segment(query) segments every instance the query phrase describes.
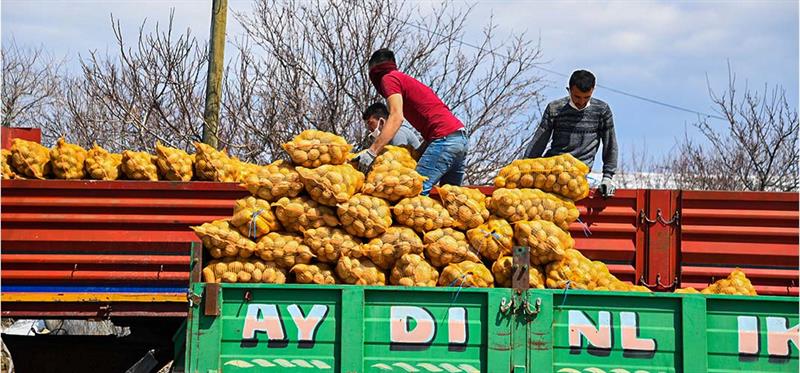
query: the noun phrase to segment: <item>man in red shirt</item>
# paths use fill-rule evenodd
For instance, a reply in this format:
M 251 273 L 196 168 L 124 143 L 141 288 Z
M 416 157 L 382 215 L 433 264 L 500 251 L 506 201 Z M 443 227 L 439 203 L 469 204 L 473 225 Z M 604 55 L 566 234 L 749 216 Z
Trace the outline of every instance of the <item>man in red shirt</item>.
M 387 99 L 389 110 L 389 116 L 380 134 L 370 147 L 357 158 L 361 172 L 368 172 L 375 158 L 392 139 L 405 119 L 422 135 L 424 142 L 420 150 L 422 154 L 418 162 L 416 171 L 428 179 L 424 181 L 422 194 L 427 195 L 435 184 L 461 185 L 464 174 L 466 153 L 468 149 L 468 137 L 464 126 L 430 88 L 413 78 L 397 70 L 394 53 L 390 49 L 383 48 L 373 53 L 368 62 L 370 80 L 381 96 Z

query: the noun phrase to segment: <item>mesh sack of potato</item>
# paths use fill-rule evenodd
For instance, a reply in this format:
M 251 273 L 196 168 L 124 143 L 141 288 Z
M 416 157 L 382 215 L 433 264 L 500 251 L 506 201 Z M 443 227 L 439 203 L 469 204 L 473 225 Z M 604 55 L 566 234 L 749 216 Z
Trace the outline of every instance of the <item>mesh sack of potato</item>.
M 304 242 L 316 256 L 318 261 L 331 263 L 335 262 L 342 256 L 348 255 L 356 257 L 360 257 L 363 255 L 361 249 L 361 241 L 338 228 L 320 227 L 313 229 L 309 229 L 303 232 Z
M 324 226 L 334 227 L 340 224 L 335 212 L 331 207 L 320 204 L 306 196 L 300 196 L 292 198 L 284 197 L 272 204 L 275 208 L 275 213 L 282 226 L 289 232 L 303 232 L 304 230 L 316 228 Z
M 194 169 L 196 177 L 200 180 L 222 182 L 235 182 L 239 180 L 240 166 L 240 162 L 233 158 L 229 157 L 225 151 L 218 151 L 211 146 L 203 143 L 193 142 L 196 149 L 194 164 Z
M 296 168 L 305 187 L 312 199 L 322 204 L 330 206 L 335 206 L 340 203 L 344 203 L 358 191 L 360 190 L 364 182 L 364 175 L 349 164 L 342 165 L 326 165 L 312 169 L 301 167 Z
M 689 287 L 685 288 L 676 289 L 674 292 L 675 293 L 686 294 L 700 294 L 701 292 L 696 289 L 692 287 Z
M 211 256 L 215 258 L 228 257 L 239 257 L 246 258 L 251 256 L 256 249 L 256 243 L 243 236 L 229 224 L 228 220 L 217 220 L 209 223 L 205 223 L 200 226 L 195 226 L 191 227 L 202 241 Z
M 156 163 L 159 174 L 163 179 L 173 181 L 190 181 L 193 176 L 193 164 L 192 157 L 185 151 L 175 148 L 165 146 L 158 142 L 156 144 L 156 152 L 157 156 Z
M 256 164 L 242 161 L 235 157 L 231 157 L 238 165 L 239 169 L 239 173 L 238 177 L 236 181 L 242 183 L 252 174 L 256 173 L 260 166 Z
M 311 168 L 315 168 L 324 165 L 340 165 L 346 163 L 348 154 L 353 147 L 342 137 L 331 133 L 315 130 L 305 130 L 297 136 L 291 141 L 283 144 L 283 148 L 290 156 L 294 164 L 304 167 Z
M 612 287 L 619 288 L 622 286 L 616 283 L 621 282 L 621 281 L 611 274 L 607 266 L 602 261 L 591 261 L 590 272 L 591 279 L 587 286 L 588 290 L 608 290 Z
M 297 264 L 292 267 L 290 271 L 295 277 L 295 282 L 303 284 L 316 284 L 320 285 L 335 284 L 338 282 L 334 274 L 334 270 L 327 264 L 321 263 L 316 263 L 314 264 Z
M 579 200 L 588 196 L 589 188 L 586 176 L 589 172 L 589 167 L 568 153 L 546 158 L 526 159 L 516 160 L 501 169 L 495 180 L 495 186 L 499 188 L 535 188 L 554 193 L 573 200 Z
M 371 240 L 362 246 L 362 252 L 366 255 L 379 267 L 385 270 L 389 270 L 399 258 L 406 254 L 423 254 L 424 245 L 418 234 L 408 227 L 392 226 L 387 229 L 385 233 Z
M 444 206 L 454 221 L 453 226 L 458 229 L 465 230 L 474 228 L 482 224 L 489 219 L 489 213 L 485 203 L 485 195 L 477 189 L 449 185 L 445 185 L 437 188 Z
M 509 256 L 502 256 L 493 263 L 491 270 L 494 276 L 496 286 L 501 287 L 512 287 L 512 275 L 513 257 Z M 545 289 L 545 282 L 542 270 L 537 266 L 529 266 L 529 286 L 533 288 Z
M 87 153 L 87 157 L 85 161 L 85 169 L 89 178 L 97 180 L 117 180 L 120 175 L 122 159 L 122 154 L 112 153 L 95 144 Z
M 565 250 L 574 248 L 574 241 L 571 236 L 553 223 L 543 220 L 528 221 L 524 220 L 515 223 L 514 228 L 514 237 L 518 245 L 530 247 L 530 260 L 532 265 L 544 265 L 560 259 L 564 254 Z
M 385 273 L 367 258 L 353 258 L 346 256 L 342 256 L 338 261 L 336 268 L 336 272 L 341 281 L 348 284 L 365 285 L 386 285 Z
M 523 220 L 546 220 L 554 223 L 567 232 L 570 224 L 579 218 L 579 212 L 573 202 L 542 191 L 537 189 L 509 189 L 501 188 L 495 190 L 488 202 L 488 208 L 493 214 L 512 222 Z
M 310 248 L 304 244 L 302 236 L 286 233 L 270 232 L 259 239 L 256 246 L 256 255 L 264 260 L 274 262 L 283 268 L 289 269 L 298 264 L 307 264 L 311 262 L 314 256 Z
M 400 146 L 386 145 L 381 153 L 375 159 L 373 163 L 373 168 L 383 164 L 389 164 L 400 165 L 407 168 L 416 169 L 417 163 L 412 156 L 408 149 Z
M 25 177 L 41 179 L 47 178 L 51 172 L 51 158 L 49 149 L 37 143 L 17 138 L 12 140 L 12 145 L 10 149 L 11 155 L 10 163 L 16 173 Z
M 367 176 L 362 189 L 363 193 L 385 199 L 392 202 L 398 201 L 402 199 L 416 196 L 421 193 L 425 178 L 415 171 L 415 169 L 403 166 L 395 161 L 387 162 L 374 166 Z
M 158 172 L 156 164 L 156 157 L 146 152 L 140 152 L 125 150 L 122 155 L 121 169 L 127 178 L 133 180 L 143 180 L 158 181 Z
M 466 235 L 470 245 L 479 251 L 482 257 L 492 260 L 496 260 L 503 255 L 510 255 L 512 250 L 514 232 L 512 226 L 504 219 L 491 216 L 487 222 L 467 231 Z
M 231 224 L 238 229 L 240 233 L 253 240 L 256 240 L 267 233 L 280 230 L 281 227 L 276 217 L 273 213 L 269 202 L 265 200 L 250 196 L 237 200 L 234 204 L 233 215 L 230 221 Z
M 398 259 L 391 272 L 390 279 L 390 284 L 403 286 L 432 287 L 436 286 L 439 276 L 439 272 L 424 259 L 421 255 L 413 254 L 405 254 Z
M 282 284 L 286 283 L 286 270 L 271 262 L 268 262 L 258 259 L 225 258 L 220 260 L 212 260 L 202 271 L 205 282 L 212 283 L 218 283 L 222 282 L 231 283 L 263 283 Z
M 265 166 L 258 166 L 245 175 L 242 185 L 253 195 L 271 202 L 274 202 L 283 197 L 295 197 L 305 188 L 298 173 L 291 165 L 281 160 L 279 160 Z
M 2 171 L 1 169 L 2 175 L 2 179 L 6 180 L 15 178 L 16 174 L 15 173 L 10 166 L 9 161 L 11 154 L 10 150 L 2 149 Z
M 51 160 L 51 165 L 54 176 L 59 179 L 81 179 L 85 177 L 85 162 L 87 155 L 87 151 L 78 145 L 67 143 L 63 137 L 58 139 L 56 145 L 50 150 Z
M 354 195 L 347 201 L 338 205 L 337 213 L 342 226 L 349 234 L 359 237 L 368 238 L 373 238 L 385 232 L 392 225 L 391 211 L 388 203 L 382 199 L 359 193 Z
M 703 294 L 716 294 L 739 295 L 749 295 L 753 296 L 758 294 L 750 281 L 746 276 L 744 272 L 737 268 L 726 278 L 717 281 L 705 289 L 700 292 Z
M 481 263 L 466 261 L 458 263 L 453 263 L 446 266 L 442 271 L 439 277 L 438 285 L 450 287 L 473 287 L 490 288 L 494 287 L 494 279 L 490 270 Z
M 411 228 L 420 233 L 431 231 L 437 229 L 451 226 L 453 221 L 446 209 L 437 201 L 427 196 L 417 196 L 403 199 L 392 208 L 395 219 L 398 223 Z
M 545 283 L 547 288 L 563 289 L 567 287 L 574 289 L 589 289 L 589 285 L 595 277 L 593 274 L 594 269 L 591 261 L 583 256 L 578 250 L 572 249 L 567 249 L 560 260 L 552 262 L 546 266 L 545 271 L 546 279 Z
M 468 244 L 465 236 L 462 232 L 449 228 L 432 230 L 424 234 L 423 241 L 425 245 L 425 255 L 435 267 L 442 267 L 452 263 L 467 261 L 479 262 L 480 258 L 477 252 Z

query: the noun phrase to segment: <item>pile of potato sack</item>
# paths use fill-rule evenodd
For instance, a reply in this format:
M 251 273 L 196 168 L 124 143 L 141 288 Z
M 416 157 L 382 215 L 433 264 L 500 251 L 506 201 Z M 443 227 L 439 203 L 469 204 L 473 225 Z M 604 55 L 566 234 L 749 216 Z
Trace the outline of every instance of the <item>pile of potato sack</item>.
M 580 214 L 573 202 L 589 196 L 588 166 L 568 154 L 548 158 L 516 160 L 499 171 L 491 198 L 476 189 L 447 185 L 437 188 L 438 199 L 420 195 L 424 178 L 415 171 L 416 161 L 405 148 L 389 146 L 377 157 L 369 174 L 365 175 L 348 163 L 354 156 L 345 138 L 329 133 L 308 129 L 283 146 L 292 162 L 279 161 L 263 166 L 243 162 L 207 145 L 195 142 L 196 154 L 156 144 L 156 154 L 128 151 L 114 155 L 96 145 L 89 151 L 60 139 L 53 149 L 16 138 L 9 152 L 3 149 L 2 178 L 115 179 L 238 182 L 253 195 L 235 202 L 232 217 L 192 227 L 213 259 L 202 269 L 205 282 L 338 284 L 479 287 L 511 287 L 512 247 L 517 245 L 530 247 L 530 287 L 543 288 L 631 291 L 650 291 L 646 288 L 616 279 L 602 262 L 589 260 L 576 250 L 568 229 Z M 756 295 L 753 287 L 740 270 L 710 286 L 703 293 Z M 698 292 L 690 288 L 675 292 Z

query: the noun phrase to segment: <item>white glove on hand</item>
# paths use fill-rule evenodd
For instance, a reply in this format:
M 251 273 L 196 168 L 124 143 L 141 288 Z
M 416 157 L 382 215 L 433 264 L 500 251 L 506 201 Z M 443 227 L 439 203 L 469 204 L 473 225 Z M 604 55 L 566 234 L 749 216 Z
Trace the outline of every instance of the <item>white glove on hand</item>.
M 616 190 L 615 185 L 613 181 L 610 177 L 603 177 L 602 181 L 598 187 L 598 191 L 599 191 L 602 197 L 607 198 L 614 196 Z
M 366 175 L 369 171 L 376 157 L 376 156 L 369 148 L 360 154 L 355 160 L 357 163 L 357 169 Z

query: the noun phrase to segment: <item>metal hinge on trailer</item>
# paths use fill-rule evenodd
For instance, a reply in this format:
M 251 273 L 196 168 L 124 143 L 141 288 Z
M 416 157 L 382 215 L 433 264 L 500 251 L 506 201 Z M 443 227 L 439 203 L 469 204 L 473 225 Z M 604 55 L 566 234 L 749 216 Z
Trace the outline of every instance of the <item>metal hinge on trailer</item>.
M 646 282 L 644 275 L 641 275 L 639 279 L 639 283 L 644 286 L 650 289 L 663 289 L 667 290 L 672 289 L 676 287 L 678 283 L 678 278 L 679 277 L 675 276 L 671 284 L 663 284 L 661 281 L 661 274 L 657 272 L 656 279 L 656 284 L 650 284 Z
M 541 298 L 537 297 L 535 302 L 532 305 L 529 299 L 528 291 L 530 287 L 529 279 L 530 257 L 530 251 L 528 247 L 522 246 L 513 247 L 513 258 L 511 278 L 512 280 L 512 295 L 510 300 L 502 298 L 499 309 L 502 314 L 521 314 L 527 317 L 533 317 L 539 313 L 541 309 Z
M 658 223 L 664 226 L 671 226 L 676 227 L 680 226 L 680 211 L 676 210 L 670 220 L 665 220 L 662 209 L 658 208 L 656 211 L 656 215 L 655 219 L 649 219 L 643 208 L 642 210 L 640 208 L 638 216 L 640 225 L 644 225 L 649 226 Z

